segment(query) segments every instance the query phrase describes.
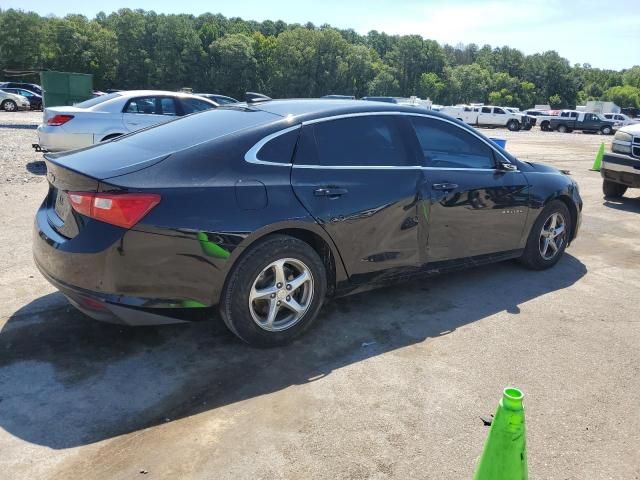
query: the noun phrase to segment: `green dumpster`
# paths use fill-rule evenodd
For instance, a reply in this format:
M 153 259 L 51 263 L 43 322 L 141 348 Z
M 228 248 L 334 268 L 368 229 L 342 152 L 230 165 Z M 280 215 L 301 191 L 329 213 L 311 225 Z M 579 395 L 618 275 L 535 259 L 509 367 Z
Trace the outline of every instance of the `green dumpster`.
M 93 75 L 76 73 L 51 71 L 42 71 L 40 74 L 41 84 L 43 91 L 43 97 L 44 107 L 69 106 L 83 101 L 93 97 Z

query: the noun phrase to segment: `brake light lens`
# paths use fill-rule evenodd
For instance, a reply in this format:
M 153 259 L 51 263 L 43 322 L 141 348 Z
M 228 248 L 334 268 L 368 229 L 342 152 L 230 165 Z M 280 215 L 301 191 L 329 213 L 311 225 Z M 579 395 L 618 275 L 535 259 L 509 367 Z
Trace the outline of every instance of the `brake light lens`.
M 129 229 L 139 222 L 146 214 L 160 202 L 161 196 L 157 194 L 141 193 L 129 193 L 117 194 L 82 192 L 68 192 L 70 203 L 75 211 L 85 216 L 117 226 Z
M 57 114 L 47 120 L 47 124 L 50 126 L 60 126 L 68 122 L 74 118 L 74 115 L 69 115 Z

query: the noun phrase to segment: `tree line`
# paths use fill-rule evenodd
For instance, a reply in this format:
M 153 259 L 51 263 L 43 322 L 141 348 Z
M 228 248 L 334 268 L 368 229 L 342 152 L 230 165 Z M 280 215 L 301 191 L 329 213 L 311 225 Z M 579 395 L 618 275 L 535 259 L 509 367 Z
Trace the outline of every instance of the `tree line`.
M 640 66 L 621 71 L 592 68 L 589 64 L 574 65 L 554 51 L 526 55 L 515 48 L 469 45 L 443 45 L 418 35 L 389 35 L 374 30 L 362 36 L 351 29 L 336 29 L 328 25 L 288 24 L 282 21 L 250 21 L 208 13 L 197 16 L 185 14 L 158 14 L 152 11 L 121 9 L 108 15 L 102 12 L 92 19 L 74 14 L 61 18 L 10 9 L 0 11 L 0 69 L 47 69 L 94 74 L 94 88 L 146 89 L 151 88 L 174 90 L 188 86 L 199 92 L 220 93 L 242 98 L 245 91 L 259 91 L 275 98 L 292 97 L 315 97 L 328 94 L 398 96 L 416 95 L 441 104 L 480 102 L 529 108 L 536 104 L 550 104 L 555 108 L 572 107 L 590 100 L 611 100 L 623 107 L 640 107 Z

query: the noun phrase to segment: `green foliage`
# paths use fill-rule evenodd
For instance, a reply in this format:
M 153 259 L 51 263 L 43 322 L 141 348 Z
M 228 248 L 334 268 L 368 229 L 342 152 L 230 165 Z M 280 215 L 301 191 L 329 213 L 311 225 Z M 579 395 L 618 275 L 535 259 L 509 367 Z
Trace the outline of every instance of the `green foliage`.
M 623 86 L 619 86 L 613 87 L 605 91 L 601 99 L 611 101 L 622 107 L 640 107 L 640 88 L 629 85 L 625 85 Z
M 351 29 L 335 29 L 328 25 L 317 26 L 309 22 L 304 25 L 268 20 L 257 22 L 208 13 L 200 15 L 161 15 L 148 11 L 124 8 L 107 15 L 101 11 L 93 20 L 77 14 L 61 18 L 14 10 L 0 10 L 0 69 L 53 69 L 93 74 L 95 88 L 156 88 L 173 90 L 183 87 L 241 97 L 246 90 L 259 91 L 274 97 L 309 97 L 330 94 L 405 96 L 417 95 L 440 103 L 483 102 L 528 108 L 537 103 L 550 103 L 555 107 L 571 107 L 593 99 L 609 99 L 623 106 L 639 106 L 640 65 L 622 72 L 592 68 L 589 64 L 572 66 L 554 51 L 528 55 L 508 46 L 442 45 L 417 35 L 397 36 L 374 30 L 362 36 Z

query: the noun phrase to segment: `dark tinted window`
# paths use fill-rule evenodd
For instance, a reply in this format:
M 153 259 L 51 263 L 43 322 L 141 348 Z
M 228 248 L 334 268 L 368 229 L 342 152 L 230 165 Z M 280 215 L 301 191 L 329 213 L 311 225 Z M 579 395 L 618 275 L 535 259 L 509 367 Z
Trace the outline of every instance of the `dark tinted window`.
M 278 136 L 265 144 L 258 152 L 257 156 L 258 160 L 276 163 L 291 163 L 294 149 L 297 141 L 300 129 L 297 129 Z
M 505 111 L 503 109 L 499 108 L 494 108 L 494 113 L 499 114 L 505 114 Z
M 179 101 L 181 101 L 183 108 L 185 114 L 189 114 L 197 112 L 204 111 L 209 109 L 214 108 L 214 105 L 204 101 L 198 99 L 192 98 L 183 98 Z
M 481 113 L 491 113 L 491 108 L 489 107 L 482 107 L 481 111 L 483 112 Z
M 318 161 L 320 165 L 371 166 L 403 166 L 408 165 L 408 156 L 403 142 L 399 123 L 396 117 L 388 115 L 373 115 L 333 120 L 314 124 L 314 130 L 318 153 Z
M 410 117 L 424 156 L 424 165 L 429 167 L 452 168 L 467 168 L 490 169 L 495 167 L 493 153 L 491 148 L 471 133 L 459 127 L 440 120 L 431 119 L 423 117 Z

